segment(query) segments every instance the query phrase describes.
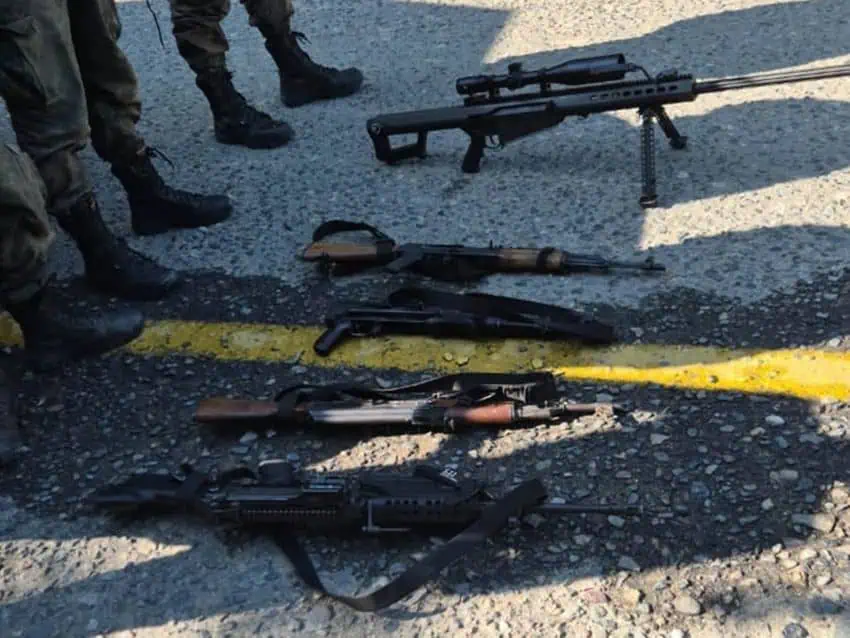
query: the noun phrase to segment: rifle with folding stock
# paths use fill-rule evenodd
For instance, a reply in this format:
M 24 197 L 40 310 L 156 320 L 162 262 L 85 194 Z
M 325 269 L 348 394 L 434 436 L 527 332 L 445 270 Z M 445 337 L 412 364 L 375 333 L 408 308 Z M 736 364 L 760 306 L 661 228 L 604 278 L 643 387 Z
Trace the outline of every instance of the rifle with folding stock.
M 211 398 L 200 401 L 195 414 L 196 422 L 208 425 L 255 425 L 264 423 L 326 431 L 354 428 L 456 432 L 472 428 L 504 428 L 556 422 L 578 415 L 594 413 L 598 410 L 622 411 L 621 406 L 610 403 L 571 403 L 558 393 L 554 376 L 550 373 L 462 373 L 432 378 L 418 383 L 388 388 L 378 388 L 348 383 L 321 385 L 302 384 L 283 389 L 271 401 L 219 398 Z
M 680 134 L 665 110 L 665 105 L 693 101 L 703 94 L 850 76 L 850 63 L 816 69 L 769 73 L 698 81 L 691 75 L 669 70 L 652 77 L 642 66 L 628 62 L 623 53 L 609 55 L 573 60 L 548 68 L 525 71 L 520 63 L 509 65 L 507 74 L 469 76 L 456 80 L 456 92 L 465 97 L 462 106 L 437 108 L 379 115 L 367 120 L 367 131 L 373 143 L 377 159 L 390 165 L 406 159 L 426 157 L 428 132 L 459 128 L 469 135 L 470 143 L 462 164 L 465 173 L 478 173 L 487 139 L 496 139 L 500 148 L 510 142 L 556 126 L 570 116 L 586 117 L 593 114 L 636 108 L 641 119 L 640 142 L 642 190 L 639 202 L 643 208 L 657 206 L 654 125 L 656 120 L 673 149 L 685 149 L 688 138 Z M 417 142 L 395 148 L 391 147 L 390 136 L 416 134 Z M 508 95 L 499 94 L 501 90 L 515 91 L 536 85 L 537 91 Z M 626 79 L 627 75 L 636 72 L 643 73 L 644 79 Z M 571 88 L 553 90 L 557 84 Z
M 399 244 L 381 231 L 368 224 L 343 220 L 331 220 L 320 225 L 313 233 L 313 242 L 304 249 L 301 256 L 304 261 L 318 262 L 325 267 L 332 266 L 334 274 L 346 274 L 379 265 L 394 273 L 407 270 L 445 281 L 474 281 L 493 273 L 510 273 L 527 272 L 544 274 L 609 273 L 615 270 L 631 271 L 637 273 L 661 273 L 667 269 L 650 257 L 642 262 L 629 262 L 609 260 L 596 255 L 572 253 L 549 247 L 540 249 L 534 248 L 474 247 L 469 246 L 411 243 Z M 328 236 L 351 231 L 365 231 L 375 239 L 374 244 L 321 242 Z
M 339 343 L 348 338 L 395 334 L 420 335 L 476 339 L 493 337 L 556 340 L 577 340 L 594 344 L 610 344 L 616 341 L 613 327 L 568 309 L 529 301 L 479 293 L 456 294 L 410 287 L 398 290 L 390 295 L 385 304 L 361 304 L 350 307 L 326 318 L 327 328 L 314 343 L 314 351 L 321 356 L 327 356 Z
M 232 524 L 268 533 L 290 560 L 304 584 L 358 611 L 375 611 L 390 606 L 434 578 L 439 572 L 500 531 L 514 517 L 521 519 L 530 513 L 558 515 L 597 514 L 641 515 L 641 507 L 568 504 L 547 499 L 546 489 L 539 479 L 527 480 L 499 498 L 490 493 L 482 483 L 457 480 L 456 472 L 425 465 L 416 467 L 411 476 L 392 472 L 369 472 L 350 479 L 334 476 L 298 477 L 293 466 L 279 459 L 261 462 L 256 472 L 246 467 L 206 474 L 184 464 L 180 473 L 170 476 L 155 473 L 130 476 L 124 482 L 98 489 L 87 503 L 117 515 L 190 512 L 214 522 Z M 329 592 L 320 579 L 310 558 L 297 540 L 294 534 L 341 535 L 457 534 L 388 584 L 365 596 L 353 597 Z

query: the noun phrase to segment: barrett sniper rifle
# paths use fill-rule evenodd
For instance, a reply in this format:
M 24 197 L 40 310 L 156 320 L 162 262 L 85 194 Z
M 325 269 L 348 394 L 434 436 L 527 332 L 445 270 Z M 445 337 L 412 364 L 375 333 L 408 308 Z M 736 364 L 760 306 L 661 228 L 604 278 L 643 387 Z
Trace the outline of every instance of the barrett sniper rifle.
M 320 356 L 326 356 L 344 339 L 351 337 L 377 336 L 391 334 L 424 335 L 475 339 L 493 337 L 546 339 L 553 340 L 575 339 L 594 344 L 611 344 L 617 340 L 613 327 L 568 309 L 524 300 L 478 293 L 458 294 L 411 287 L 399 289 L 390 295 L 385 304 L 358 304 L 326 318 L 327 328 L 314 343 L 314 352 Z
M 465 96 L 463 106 L 441 108 L 380 115 L 367 120 L 367 130 L 374 145 L 377 158 L 388 164 L 415 157 L 425 158 L 428 132 L 460 128 L 471 137 L 470 144 L 462 164 L 462 171 L 469 173 L 478 173 L 487 138 L 495 138 L 499 148 L 515 140 L 558 125 L 569 116 L 587 117 L 592 114 L 636 108 L 641 120 L 640 142 L 642 185 L 640 205 L 645 208 L 657 205 L 655 165 L 655 143 L 653 121 L 657 122 L 674 149 L 686 148 L 687 137 L 681 135 L 665 111 L 664 105 L 693 101 L 700 95 L 733 90 L 850 76 L 850 64 L 807 70 L 767 73 L 700 81 L 674 70 L 665 71 L 653 78 L 642 66 L 627 62 L 623 53 L 568 61 L 559 65 L 525 72 L 519 62 L 509 65 L 507 74 L 470 76 L 456 80 L 456 93 Z M 389 136 L 417 133 L 417 142 L 394 149 L 390 146 Z M 535 92 L 501 96 L 500 90 L 515 91 L 533 85 L 539 89 Z M 646 77 L 640 80 L 626 80 L 627 73 L 640 72 Z M 574 87 L 553 91 L 555 85 Z
M 489 427 L 500 428 L 561 421 L 573 415 L 590 414 L 600 409 L 621 410 L 620 406 L 609 403 L 570 403 L 558 393 L 555 377 L 550 373 L 507 374 L 491 373 L 463 373 L 432 378 L 418 383 L 388 388 L 377 388 L 351 383 L 330 384 L 322 386 L 303 384 L 285 388 L 271 401 L 218 398 L 205 399 L 199 403 L 195 416 L 196 421 L 209 425 L 230 424 L 254 425 L 266 422 L 324 430 L 359 427 L 452 432 L 469 428 Z
M 313 242 L 304 249 L 301 259 L 318 262 L 325 267 L 332 266 L 336 274 L 340 270 L 349 273 L 380 264 L 387 270 L 396 273 L 407 270 L 446 281 L 474 281 L 492 273 L 530 272 L 543 274 L 608 273 L 614 270 L 627 270 L 644 273 L 664 272 L 666 268 L 649 257 L 643 262 L 611 261 L 595 255 L 572 253 L 549 247 L 541 249 L 531 248 L 472 247 L 459 245 L 418 244 L 414 243 L 399 244 L 378 229 L 368 224 L 343 220 L 331 220 L 320 225 L 313 233 Z M 366 231 L 376 239 L 370 246 L 360 243 L 325 243 L 320 240 L 332 235 L 351 231 Z
M 141 474 L 94 492 L 88 503 L 119 515 L 136 515 L 152 512 L 192 512 L 216 522 L 229 523 L 268 533 L 291 561 L 297 573 L 309 587 L 359 611 L 376 611 L 392 605 L 435 577 L 442 570 L 505 527 L 512 517 L 522 518 L 530 513 L 564 515 L 574 514 L 639 515 L 642 508 L 568 504 L 546 500 L 546 490 L 538 478 L 524 481 L 499 499 L 473 481 L 458 481 L 452 469 L 441 472 L 433 466 L 417 466 L 412 475 L 384 472 L 365 473 L 354 479 L 328 476 L 305 479 L 297 476 L 291 464 L 278 460 L 260 462 L 256 473 L 245 466 L 207 476 L 184 464 L 181 475 Z M 388 584 L 370 594 L 356 598 L 329 592 L 318 577 L 312 562 L 295 537 L 296 533 L 321 535 L 458 534 Z

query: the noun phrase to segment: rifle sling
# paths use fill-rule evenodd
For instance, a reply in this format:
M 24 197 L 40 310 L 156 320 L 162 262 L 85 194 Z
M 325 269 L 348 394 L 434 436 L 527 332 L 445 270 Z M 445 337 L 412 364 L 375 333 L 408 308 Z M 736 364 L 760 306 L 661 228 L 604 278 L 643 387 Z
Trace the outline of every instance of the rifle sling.
M 555 398 L 557 394 L 555 378 L 551 373 L 459 373 L 427 379 L 421 382 L 386 388 L 377 388 L 354 383 L 340 383 L 324 385 L 300 384 L 284 388 L 275 397 L 279 417 L 283 419 L 293 418 L 297 407 L 304 401 L 337 401 L 355 398 L 363 401 L 388 400 L 397 400 L 400 396 L 414 394 L 429 394 L 438 398 L 452 398 L 467 404 L 491 398 L 494 393 L 502 396 L 504 400 L 511 400 L 525 404 L 530 403 L 539 404 Z
M 394 604 L 434 578 L 445 568 L 503 529 L 511 517 L 516 516 L 541 502 L 547 495 L 545 487 L 540 480 L 535 478 L 524 482 L 483 508 L 479 518 L 468 527 L 384 586 L 369 594 L 359 597 L 340 595 L 328 590 L 319 577 L 312 561 L 295 536 L 282 529 L 271 527 L 265 531 L 287 557 L 298 575 L 307 586 L 358 611 L 377 611 Z M 180 503 L 186 509 L 209 518 L 215 518 L 215 512 L 207 507 L 200 495 L 202 489 L 210 487 L 221 489 L 234 479 L 256 478 L 256 474 L 247 467 L 239 466 L 213 477 L 195 470 L 188 463 L 180 467 L 186 476 L 170 500 L 171 504 Z M 144 482 L 147 477 L 139 477 L 139 484 Z
M 387 235 L 375 227 L 366 223 L 343 220 L 330 220 L 318 226 L 313 233 L 313 242 L 319 241 L 329 236 L 346 232 L 366 232 L 374 238 L 377 252 L 377 264 L 385 265 L 392 271 L 408 270 L 445 281 L 458 282 L 476 281 L 491 273 L 488 269 L 480 267 L 480 260 L 467 259 L 461 254 L 453 254 L 449 261 L 442 255 L 437 259 L 428 260 L 427 245 L 411 244 L 400 245 Z M 353 274 L 372 267 L 374 263 L 355 264 L 351 263 L 334 263 L 335 274 Z M 541 272 L 545 272 L 545 257 L 543 262 L 538 263 Z M 457 246 L 459 251 L 463 250 L 463 246 Z
M 330 220 L 319 225 L 313 233 L 313 243 L 329 236 L 346 232 L 361 231 L 369 233 L 375 240 L 375 245 L 377 253 L 377 262 L 382 265 L 391 261 L 396 257 L 396 242 L 387 235 L 373 226 L 362 222 L 355 222 L 343 220 Z M 353 274 L 372 267 L 372 263 L 359 264 L 353 263 L 344 264 L 333 263 L 331 259 L 326 259 L 324 264 L 327 268 L 329 262 L 333 264 L 336 274 Z
M 371 593 L 360 597 L 346 596 L 329 591 L 321 581 L 309 556 L 298 541 L 296 537 L 283 531 L 275 531 L 272 538 L 291 562 L 297 574 L 307 586 L 357 611 L 376 611 L 386 608 L 404 598 L 437 576 L 439 572 L 503 529 L 511 517 L 537 503 L 546 496 L 545 488 L 538 479 L 532 479 L 521 484 L 485 508 L 477 521 L 426 556 L 386 585 Z

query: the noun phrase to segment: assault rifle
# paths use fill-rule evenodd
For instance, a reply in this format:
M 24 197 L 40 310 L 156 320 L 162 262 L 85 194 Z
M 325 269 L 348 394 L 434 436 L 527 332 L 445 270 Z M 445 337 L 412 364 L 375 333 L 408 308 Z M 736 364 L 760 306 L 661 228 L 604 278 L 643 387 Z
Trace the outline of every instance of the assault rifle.
M 343 220 L 331 220 L 320 225 L 313 233 L 313 242 L 304 249 L 302 257 L 305 261 L 318 262 L 324 267 L 332 266 L 336 274 L 341 270 L 347 273 L 378 265 L 393 273 L 408 270 L 445 281 L 473 281 L 496 272 L 528 272 L 552 274 L 591 273 L 608 273 L 615 269 L 646 273 L 664 272 L 666 268 L 649 257 L 643 262 L 611 261 L 595 255 L 571 253 L 553 248 L 527 248 L 473 247 L 456 245 L 419 244 L 415 243 L 399 244 L 383 232 L 368 224 Z M 322 239 L 332 235 L 351 231 L 366 231 L 376 240 L 372 245 L 357 243 L 322 243 Z
M 348 308 L 325 319 L 327 328 L 314 343 L 314 352 L 320 356 L 326 356 L 343 340 L 350 337 L 378 336 L 384 334 L 405 334 L 471 338 L 503 337 L 556 340 L 575 339 L 594 344 L 609 344 L 616 341 L 613 327 L 591 319 L 575 311 L 555 306 L 499 296 L 476 293 L 456 294 L 410 287 L 398 290 L 390 295 L 385 304 L 362 304 Z
M 642 191 L 639 203 L 644 208 L 657 206 L 654 125 L 656 120 L 673 149 L 685 149 L 688 137 L 681 135 L 664 109 L 664 105 L 693 101 L 702 94 L 850 76 L 850 63 L 810 70 L 779 72 L 698 81 L 691 75 L 669 70 L 652 77 L 643 67 L 626 61 L 624 53 L 609 55 L 571 60 L 552 67 L 525 71 L 520 63 L 509 64 L 507 74 L 470 76 L 456 80 L 456 92 L 465 97 L 462 106 L 377 115 L 367 121 L 367 131 L 374 145 L 377 158 L 389 165 L 408 158 L 426 156 L 427 136 L 430 131 L 461 129 L 469 135 L 471 140 L 462 164 L 462 171 L 477 174 L 488 138 L 497 140 L 497 147 L 558 125 L 569 116 L 587 117 L 592 114 L 636 108 L 641 119 L 640 142 Z M 417 142 L 396 148 L 391 148 L 390 135 L 417 134 Z M 516 91 L 534 85 L 537 92 L 501 95 L 500 90 Z M 626 75 L 633 72 L 643 73 L 644 79 L 626 81 Z M 555 84 L 572 88 L 554 90 Z
M 209 425 L 253 425 L 266 422 L 323 430 L 359 427 L 450 432 L 481 427 L 501 428 L 560 421 L 574 415 L 591 414 L 599 410 L 623 411 L 620 406 L 610 403 L 571 403 L 559 396 L 554 376 L 550 373 L 506 374 L 482 373 L 462 373 L 432 378 L 418 383 L 386 388 L 378 388 L 348 383 L 321 385 L 300 384 L 283 389 L 271 401 L 219 398 L 204 399 L 199 404 L 194 417 L 197 422 Z
M 189 511 L 215 522 L 228 523 L 268 533 L 290 560 L 304 584 L 358 611 L 375 611 L 388 607 L 425 584 L 445 568 L 505 527 L 513 516 L 520 519 L 532 513 L 559 515 L 592 514 L 637 516 L 642 508 L 570 504 L 547 499 L 546 489 L 538 478 L 525 481 L 498 499 L 480 483 L 457 480 L 456 472 L 425 465 L 416 467 L 411 476 L 392 472 L 365 473 L 352 480 L 337 476 L 299 477 L 292 465 L 279 459 L 261 462 L 256 472 L 246 467 L 206 475 L 185 464 L 178 475 L 170 476 L 155 473 L 134 475 L 122 483 L 101 488 L 88 499 L 89 504 L 120 516 Z M 458 534 L 382 588 L 359 598 L 329 592 L 319 578 L 312 561 L 295 538 L 294 534 L 343 535 Z

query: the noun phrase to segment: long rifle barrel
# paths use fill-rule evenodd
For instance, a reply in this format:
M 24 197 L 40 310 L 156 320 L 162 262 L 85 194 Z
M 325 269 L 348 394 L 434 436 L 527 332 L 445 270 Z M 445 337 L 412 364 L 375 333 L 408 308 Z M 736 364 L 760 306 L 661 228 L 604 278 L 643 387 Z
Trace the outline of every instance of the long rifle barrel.
M 703 94 L 757 87 L 827 79 L 850 76 L 850 64 L 843 64 L 814 69 L 794 71 L 786 71 L 716 79 L 696 82 L 694 90 L 696 94 Z

